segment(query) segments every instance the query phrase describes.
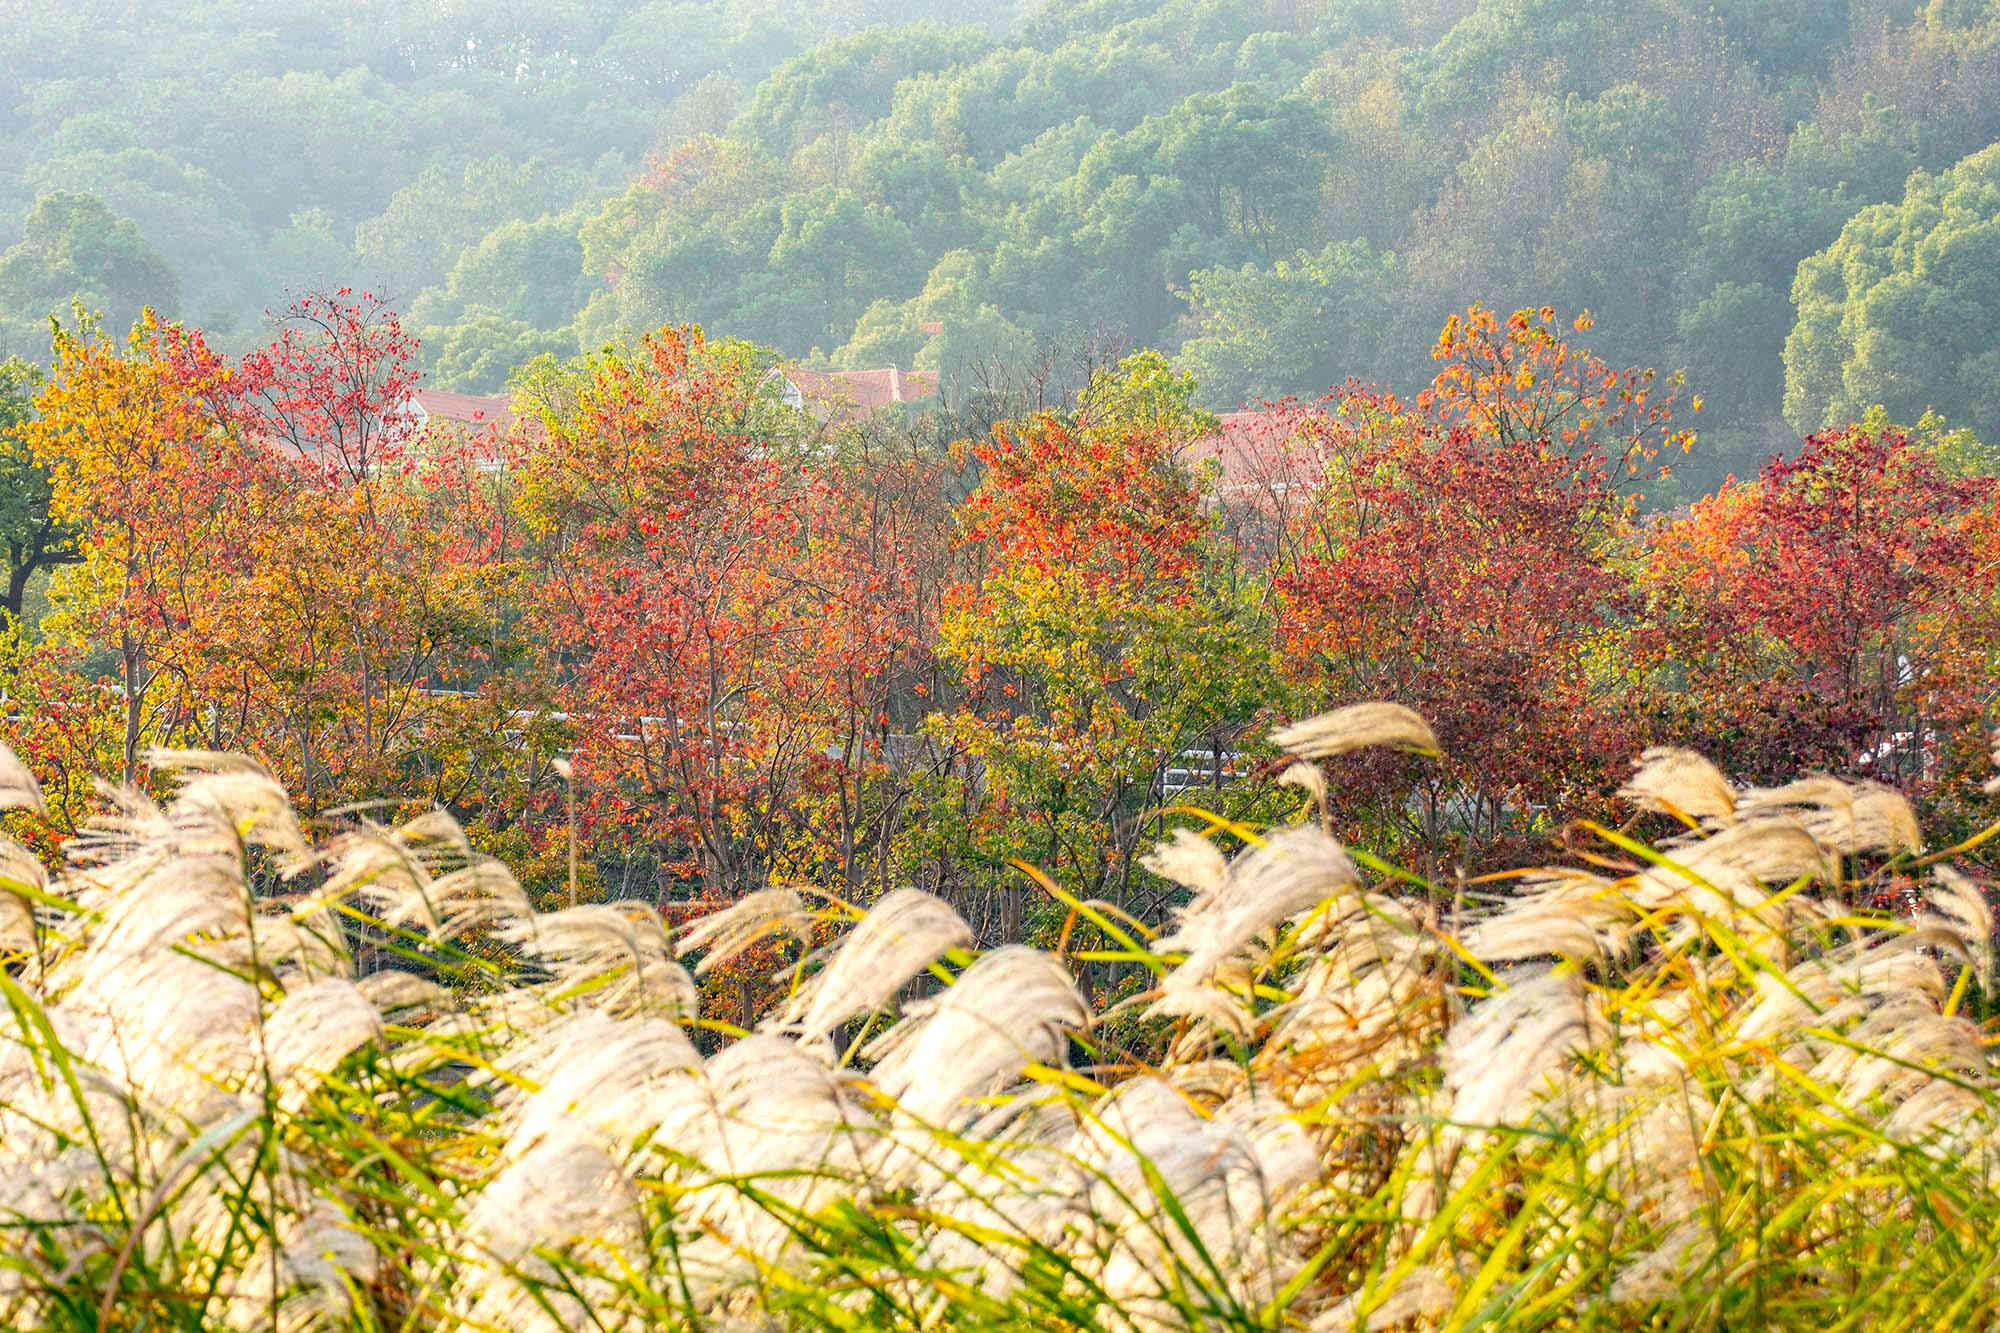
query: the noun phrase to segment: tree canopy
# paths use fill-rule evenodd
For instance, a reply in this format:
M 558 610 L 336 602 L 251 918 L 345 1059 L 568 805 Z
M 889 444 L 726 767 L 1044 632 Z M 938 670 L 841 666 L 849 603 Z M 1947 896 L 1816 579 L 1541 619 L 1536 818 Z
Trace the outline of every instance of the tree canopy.
M 1991 330 L 2000 324 L 2000 145 L 1993 145 L 1937 175 L 1914 173 L 1900 202 L 1872 205 L 1847 222 L 1833 245 L 1799 265 L 1794 295 L 1798 316 L 1785 344 L 1785 412 L 1793 426 L 1809 432 L 1856 419 L 1875 403 L 1910 421 L 1933 409 L 1989 438 L 2000 438 L 2000 350 L 1992 346 Z
M 578 355 L 680 320 L 828 365 L 1031 362 L 1080 337 L 1161 349 L 1195 372 L 1207 408 L 1320 392 L 1353 376 L 1411 394 L 1427 381 L 1431 332 L 1467 303 L 1591 310 L 1607 358 L 1689 370 L 1709 405 L 1703 447 L 1683 471 L 1685 496 L 1754 467 L 1808 417 L 1817 426 L 1881 398 L 1906 416 L 1921 410 L 1897 367 L 1944 357 L 1959 385 L 1927 391 L 1948 414 L 1979 413 L 1977 349 L 1938 347 L 1937 322 L 1977 327 L 1980 297 L 1888 255 L 1910 226 L 1933 236 L 1931 263 L 1977 267 L 1964 226 L 1975 156 L 2000 135 L 2000 26 L 1989 3 L 1765 0 L 1450 0 L 1250 5 L 1200 0 L 1053 6 L 767 0 L 579 0 L 532 14 L 486 3 L 417 10 L 376 0 L 337 9 L 313 0 L 267 30 L 245 28 L 232 7 L 193 0 L 131 18 L 91 4 L 25 14 L 1 40 L 14 73 L 0 158 L 0 211 L 21 219 L 0 277 L 0 322 L 15 353 L 45 358 L 44 321 L 79 298 L 120 327 L 147 303 L 240 351 L 291 293 L 334 284 L 381 291 L 410 316 L 432 384 L 491 391 L 527 357 Z M 1910 211 L 1949 211 L 1943 231 Z

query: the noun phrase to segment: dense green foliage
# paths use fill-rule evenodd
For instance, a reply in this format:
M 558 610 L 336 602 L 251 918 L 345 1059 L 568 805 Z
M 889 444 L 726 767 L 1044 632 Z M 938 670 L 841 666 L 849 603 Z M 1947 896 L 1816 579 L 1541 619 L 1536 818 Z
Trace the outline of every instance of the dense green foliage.
M 1809 431 L 1857 417 L 1875 404 L 1913 415 L 1933 407 L 1989 438 L 2000 438 L 2000 351 L 1990 346 L 1989 332 L 2000 320 L 2000 144 L 1975 154 L 1939 176 L 1913 175 L 1903 201 L 1872 206 L 1848 222 L 1836 243 L 1800 266 L 1795 293 L 1800 318 L 1786 346 L 1786 412 L 1793 422 Z
M 33 262 L 10 263 L 0 283 L 7 351 L 44 356 L 48 313 L 67 310 L 72 289 L 123 323 L 143 300 L 213 330 L 253 339 L 262 310 L 309 286 L 373 285 L 407 309 L 426 291 L 465 301 L 448 283 L 461 256 L 510 223 L 534 223 L 624 186 L 652 150 L 716 119 L 715 107 L 821 41 L 876 23 L 920 16 L 922 4 L 575 0 L 526 8 L 488 4 L 412 6 L 393 0 L 288 5 L 277 11 L 223 2 L 143 6 L 91 0 L 69 6 L 9 5 L 0 53 L 9 76 L 0 92 L 0 209 L 20 240 Z M 567 305 L 548 320 L 565 326 L 579 303 L 567 292 L 583 275 L 572 254 L 549 297 Z M 969 7 L 946 0 L 940 18 L 1006 22 L 1007 4 Z M 506 263 L 541 263 L 546 251 L 497 239 Z M 96 202 L 65 202 L 59 221 L 37 202 L 68 191 Z M 87 230 L 88 248 L 50 234 Z M 75 281 L 55 291 L 66 262 Z M 88 207 L 108 220 L 69 218 Z
M 526 358 L 597 348 L 618 335 L 681 320 L 838 365 L 915 361 L 966 393 L 979 372 L 1084 332 L 1179 353 L 1217 410 L 1268 395 L 1316 393 L 1352 375 L 1412 390 L 1442 315 L 1471 301 L 1592 310 L 1611 358 L 1684 365 L 1709 404 L 1706 447 L 1685 480 L 1698 488 L 1784 447 L 1785 343 L 1795 324 L 1790 419 L 1814 427 L 1886 397 L 1900 416 L 1981 414 L 1980 296 L 1921 276 L 1915 252 L 1833 278 L 1848 256 L 1892 246 L 1922 207 L 1964 211 L 1968 169 L 1904 191 L 1912 171 L 1945 172 L 2000 134 L 2000 15 L 1987 0 L 1475 0 L 1013 5 L 572 0 L 551 8 L 310 4 L 250 25 L 233 5 L 28 7 L 1 38 L 13 78 L 0 157 L 0 211 L 25 220 L 0 268 L 0 323 L 10 352 L 41 356 L 40 321 L 78 296 L 122 321 L 144 301 L 246 343 L 261 310 L 297 288 L 345 284 L 379 291 L 414 317 L 432 384 L 492 391 Z M 1940 368 L 1922 390 L 1897 379 L 1902 361 Z

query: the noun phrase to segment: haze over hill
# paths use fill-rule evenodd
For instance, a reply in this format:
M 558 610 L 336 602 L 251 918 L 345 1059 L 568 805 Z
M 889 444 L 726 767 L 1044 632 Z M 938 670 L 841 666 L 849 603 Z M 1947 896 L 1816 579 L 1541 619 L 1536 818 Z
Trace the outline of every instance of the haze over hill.
M 570 356 L 622 333 L 682 320 L 836 366 L 943 369 L 946 381 L 1080 338 L 1166 349 L 1196 375 L 1208 406 L 1319 391 L 1350 376 L 1414 388 L 1443 314 L 1474 301 L 1595 312 L 1597 347 L 1616 360 L 1686 369 L 1708 412 L 1690 486 L 1739 470 L 1862 397 L 1913 418 L 1931 404 L 1990 432 L 2000 411 L 1957 335 L 1912 336 L 1912 321 L 1974 326 L 2000 313 L 1969 259 L 1874 298 L 1801 266 L 1870 205 L 1901 204 L 1912 171 L 1944 172 L 2000 135 L 2000 24 L 1977 0 L 1265 0 L 1106 0 L 1084 5 L 696 0 L 544 4 L 220 3 L 13 5 L 5 32 L 0 152 L 0 322 L 7 351 L 44 359 L 47 316 L 81 297 L 121 325 L 148 301 L 230 345 L 255 341 L 263 312 L 304 289 L 346 285 L 378 291 L 412 321 L 432 385 L 490 393 L 533 356 Z M 1956 231 L 1992 215 L 1961 192 Z

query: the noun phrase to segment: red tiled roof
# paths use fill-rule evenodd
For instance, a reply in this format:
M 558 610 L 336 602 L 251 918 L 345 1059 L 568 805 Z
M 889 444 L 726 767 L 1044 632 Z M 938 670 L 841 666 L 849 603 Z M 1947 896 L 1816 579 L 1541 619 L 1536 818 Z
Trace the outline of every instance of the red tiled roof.
M 829 419 L 846 419 L 866 414 L 893 404 L 908 403 L 938 394 L 938 377 L 935 372 L 903 371 L 895 367 L 873 370 L 822 372 L 789 365 L 779 371 L 809 405 Z
M 475 427 L 491 425 L 503 433 L 512 427 L 517 415 L 509 397 L 471 395 L 426 388 L 417 390 L 413 396 L 431 421 L 443 421 Z
M 1280 407 L 1219 413 L 1220 431 L 1192 445 L 1193 462 L 1216 461 L 1221 465 L 1216 494 L 1225 499 L 1280 486 L 1307 484 L 1321 476 L 1325 462 L 1312 439 L 1300 430 L 1313 416 L 1307 408 Z

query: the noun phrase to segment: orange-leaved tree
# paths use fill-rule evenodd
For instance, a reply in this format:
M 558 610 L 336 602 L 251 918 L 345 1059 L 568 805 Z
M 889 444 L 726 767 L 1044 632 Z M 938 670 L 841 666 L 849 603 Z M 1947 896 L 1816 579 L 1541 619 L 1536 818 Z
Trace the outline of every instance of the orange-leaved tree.
M 724 899 L 763 884 L 803 846 L 803 869 L 852 874 L 862 820 L 855 813 L 833 834 L 814 822 L 828 774 L 870 762 L 886 720 L 886 699 L 909 644 L 908 582 L 898 519 L 847 487 L 829 463 L 791 447 L 797 423 L 763 386 L 763 366 L 740 345 L 709 343 L 697 329 L 669 328 L 594 360 L 546 418 L 544 435 L 523 466 L 522 510 L 543 543 L 545 564 L 538 611 L 566 672 L 566 694 L 582 738 L 581 769 L 596 807 L 657 847 L 669 881 Z
M 1502 323 L 1494 312 L 1477 303 L 1446 321 L 1432 354 L 1442 366 L 1418 405 L 1439 424 L 1510 449 L 1551 450 L 1581 461 L 1594 458 L 1614 485 L 1637 484 L 1661 475 L 1696 443 L 1693 432 L 1674 423 L 1679 412 L 1700 412 L 1698 395 L 1681 404 L 1679 376 L 1661 376 L 1652 368 L 1615 368 L 1566 338 L 1554 308 L 1518 309 Z M 1586 333 L 1593 323 L 1587 312 L 1571 322 L 1575 333 Z
M 456 460 L 413 451 L 414 341 L 378 299 L 344 292 L 303 296 L 284 311 L 273 343 L 246 356 L 234 377 L 231 427 L 267 460 L 254 479 L 259 523 L 250 531 L 251 566 L 216 609 L 208 684 L 213 710 L 292 781 L 309 810 L 396 789 L 422 800 L 455 802 L 471 783 L 479 754 L 494 760 L 493 712 L 477 696 L 506 647 L 506 615 L 493 603 L 492 566 L 500 556 L 504 498 Z
M 135 775 L 148 745 L 248 750 L 273 766 L 312 811 L 400 788 L 443 800 L 465 784 L 475 729 L 461 722 L 464 683 L 483 674 L 497 636 L 483 581 L 495 502 L 451 468 L 425 473 L 382 442 L 406 435 L 410 346 L 393 316 L 376 308 L 309 296 L 293 306 L 274 346 L 233 363 L 210 349 L 199 332 L 145 320 L 122 345 L 89 327 L 58 333 L 54 364 L 27 439 L 53 479 L 56 510 L 80 531 L 85 560 L 58 580 L 53 633 L 115 657 L 125 774 Z
M 106 647 L 116 656 L 123 778 L 133 780 L 146 745 L 180 743 L 203 716 L 202 683 L 216 611 L 238 579 L 255 568 L 251 536 L 261 521 L 254 499 L 271 460 L 218 416 L 217 405 L 233 398 L 233 369 L 194 332 L 161 325 L 148 311 L 124 341 L 105 336 L 91 323 L 56 331 L 52 372 L 37 396 L 37 417 L 24 429 L 31 451 L 53 478 L 53 509 L 80 531 L 85 559 L 59 579 L 57 631 Z

